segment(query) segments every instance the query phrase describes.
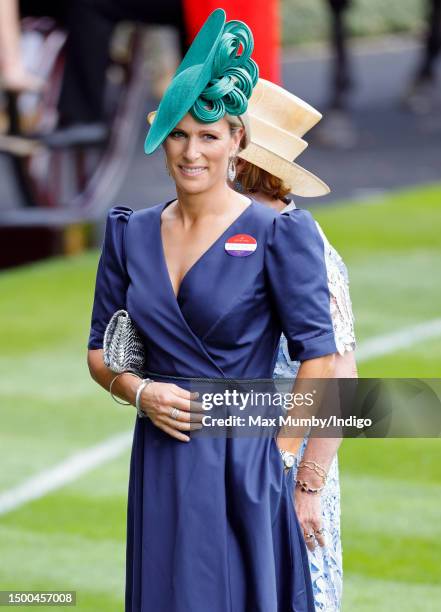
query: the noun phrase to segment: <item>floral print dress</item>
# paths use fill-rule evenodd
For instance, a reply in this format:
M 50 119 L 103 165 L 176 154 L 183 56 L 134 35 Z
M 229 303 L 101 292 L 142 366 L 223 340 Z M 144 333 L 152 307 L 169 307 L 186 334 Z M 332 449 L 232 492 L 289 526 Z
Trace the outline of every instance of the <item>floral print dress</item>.
M 340 492 L 338 458 L 336 453 L 328 472 L 327 483 L 321 495 L 322 520 L 326 545 L 322 547 L 316 545 L 314 551 L 308 551 L 309 560 L 316 611 L 335 612 L 341 609 L 343 575 L 342 560 L 342 549 L 340 531 Z M 347 269 L 341 257 L 328 241 L 321 228 L 316 222 L 324 243 L 325 254 L 331 303 L 330 304 L 336 344 L 339 354 L 343 355 L 347 351 L 353 351 L 356 347 L 354 328 L 354 320 L 349 290 L 349 282 Z M 296 378 L 300 363 L 290 359 L 286 339 L 282 334 L 278 357 L 274 372 L 274 378 Z M 295 463 L 291 471 L 294 484 L 299 463 L 302 459 L 309 437 L 305 436 L 296 456 Z M 282 212 L 295 208 L 295 203 L 292 201 Z

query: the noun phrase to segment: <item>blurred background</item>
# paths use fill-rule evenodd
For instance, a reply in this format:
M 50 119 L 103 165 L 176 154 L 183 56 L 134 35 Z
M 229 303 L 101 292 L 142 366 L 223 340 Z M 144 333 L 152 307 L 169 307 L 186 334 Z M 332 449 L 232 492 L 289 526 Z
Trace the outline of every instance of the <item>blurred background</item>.
M 1 0 L 0 9 L 0 377 L 0 589 L 76 589 L 79 609 L 90 611 L 123 609 L 126 502 L 133 410 L 114 403 L 89 377 L 86 359 L 93 291 L 106 210 L 115 203 L 142 209 L 174 196 L 160 151 L 146 158 L 143 151 L 147 113 L 155 108 L 187 46 L 210 11 L 222 5 L 229 19 L 241 18 L 252 27 L 261 76 L 277 82 L 322 111 L 324 118 L 308 135 L 309 146 L 298 161 L 332 186 L 330 195 L 317 199 L 296 198 L 297 207 L 309 208 L 348 267 L 358 343 L 357 358 L 360 376 L 436 378 L 441 375 L 441 86 L 439 81 L 441 46 L 441 0 L 311 0 L 255 1 L 253 8 L 241 1 L 194 3 L 165 0 L 154 10 L 138 0 L 82 0 L 71 2 Z M 441 530 L 439 519 L 441 468 L 439 439 L 365 440 L 344 440 L 340 452 L 345 611 L 436 611 L 441 600 Z

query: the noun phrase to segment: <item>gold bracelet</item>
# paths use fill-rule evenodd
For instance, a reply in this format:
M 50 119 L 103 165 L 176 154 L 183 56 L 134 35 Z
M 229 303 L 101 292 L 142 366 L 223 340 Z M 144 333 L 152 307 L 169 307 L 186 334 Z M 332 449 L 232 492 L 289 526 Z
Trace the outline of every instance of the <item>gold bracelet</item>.
M 324 484 L 326 484 L 327 476 L 327 474 L 324 468 L 314 461 L 310 460 L 302 460 L 299 464 L 298 468 L 304 467 L 313 471 L 319 476 L 322 478 Z
M 142 378 L 133 372 L 126 371 L 124 372 L 118 373 L 112 380 L 109 386 L 109 392 L 112 398 L 118 403 L 122 405 L 132 405 L 131 402 L 123 402 L 118 399 L 113 395 L 112 390 L 112 386 L 114 382 L 117 378 L 123 374 L 127 373 L 132 375 L 140 379 Z

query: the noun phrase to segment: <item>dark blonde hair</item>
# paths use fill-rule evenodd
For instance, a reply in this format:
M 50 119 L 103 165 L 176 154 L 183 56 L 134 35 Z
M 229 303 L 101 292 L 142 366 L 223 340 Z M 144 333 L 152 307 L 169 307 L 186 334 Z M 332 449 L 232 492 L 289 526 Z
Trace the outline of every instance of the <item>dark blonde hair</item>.
M 237 179 L 240 183 L 244 191 L 251 193 L 261 193 L 270 198 L 275 200 L 279 199 L 286 202 L 290 198 L 286 198 L 290 192 L 290 188 L 286 186 L 282 180 L 257 166 L 245 160 L 241 160 L 240 168 L 238 168 Z
M 233 134 L 240 128 L 244 129 L 239 145 L 239 151 L 243 150 L 249 144 L 250 140 L 250 128 L 248 119 L 246 113 L 236 116 L 225 113 L 225 118 L 228 122 L 230 129 L 231 134 Z

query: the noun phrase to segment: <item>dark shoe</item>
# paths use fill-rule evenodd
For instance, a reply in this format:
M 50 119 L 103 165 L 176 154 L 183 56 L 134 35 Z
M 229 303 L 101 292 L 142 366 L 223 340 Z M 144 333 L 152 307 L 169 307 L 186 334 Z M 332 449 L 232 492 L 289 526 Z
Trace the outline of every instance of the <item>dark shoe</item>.
M 106 125 L 100 122 L 94 123 L 80 123 L 60 128 L 51 133 L 47 134 L 42 137 L 42 143 L 51 148 L 69 148 L 77 146 L 81 146 L 100 145 L 105 143 L 108 138 L 109 131 Z

